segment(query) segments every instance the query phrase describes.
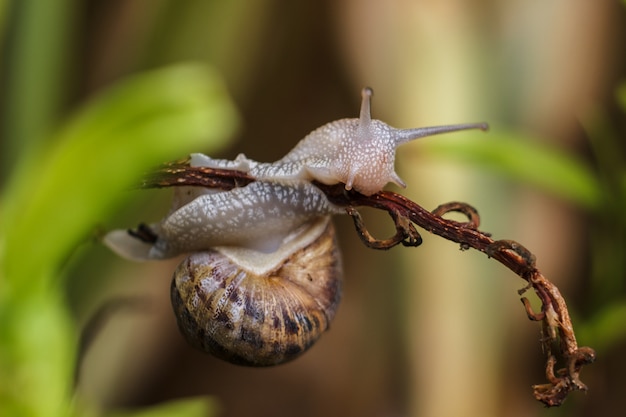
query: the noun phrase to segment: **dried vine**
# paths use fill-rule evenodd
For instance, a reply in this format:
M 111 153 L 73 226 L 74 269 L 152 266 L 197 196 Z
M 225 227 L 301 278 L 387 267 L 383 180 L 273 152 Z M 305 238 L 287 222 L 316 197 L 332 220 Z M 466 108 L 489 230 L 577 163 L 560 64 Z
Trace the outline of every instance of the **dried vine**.
M 475 249 L 496 260 L 528 282 L 527 286 L 519 291 L 520 296 L 532 288 L 542 303 L 541 310 L 535 313 L 526 297 L 520 298 L 530 320 L 542 322 L 542 348 L 547 357 L 545 371 L 548 383 L 533 385 L 534 397 L 548 407 L 560 405 L 571 391 L 588 389 L 580 379 L 580 373 L 583 366 L 592 363 L 597 355 L 591 347 L 578 347 L 566 303 L 559 291 L 535 266 L 535 255 L 522 245 L 512 240 L 494 240 L 490 234 L 479 230 L 480 219 L 476 210 L 468 204 L 456 202 L 441 205 L 431 212 L 424 209 L 414 202 L 397 193 L 383 191 L 371 196 L 365 196 L 353 190 L 346 191 L 343 184 L 329 185 L 313 183 L 326 194 L 331 202 L 340 207 L 345 207 L 346 213 L 351 216 L 361 239 L 369 247 L 376 249 L 388 249 L 399 244 L 406 246 L 418 246 L 423 242 L 415 225 L 437 235 L 460 244 L 462 250 Z M 141 186 L 148 188 L 183 186 L 198 186 L 228 190 L 246 185 L 256 180 L 244 172 L 198 167 L 190 167 L 185 160 L 165 166 L 148 177 Z M 386 211 L 395 224 L 396 234 L 389 239 L 381 240 L 375 238 L 368 232 L 356 207 L 369 207 Z M 459 212 L 467 216 L 468 222 L 459 222 L 443 218 L 448 212 Z M 556 369 L 558 360 L 563 361 L 564 367 Z

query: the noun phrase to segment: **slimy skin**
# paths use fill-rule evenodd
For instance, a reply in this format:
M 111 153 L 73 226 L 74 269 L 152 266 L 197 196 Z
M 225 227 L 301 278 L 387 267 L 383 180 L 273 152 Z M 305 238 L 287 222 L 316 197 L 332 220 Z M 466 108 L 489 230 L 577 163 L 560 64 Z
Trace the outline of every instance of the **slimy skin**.
M 226 190 L 189 186 L 175 187 L 171 210 L 160 222 L 140 228 L 141 233 L 116 230 L 105 235 L 104 243 L 121 256 L 137 260 L 170 258 L 183 253 L 189 254 L 176 268 L 171 288 L 171 300 L 180 330 L 193 346 L 235 364 L 251 366 L 272 366 L 292 360 L 308 349 L 327 329 L 337 310 L 342 288 L 342 264 L 330 215 L 345 213 L 345 209 L 332 204 L 313 181 L 331 185 L 340 183 L 367 196 L 380 192 L 388 182 L 406 186 L 394 170 L 396 148 L 411 140 L 435 134 L 475 128 L 486 129 L 486 124 L 470 124 L 408 129 L 396 129 L 378 120 L 371 120 L 370 107 L 372 89 L 364 88 L 359 118 L 337 120 L 316 129 L 299 142 L 284 158 L 272 163 L 263 163 L 252 160 L 241 154 L 234 160 L 214 159 L 202 154 L 191 154 L 190 166 L 243 171 L 255 180 L 244 186 Z
M 370 88 L 363 88 L 360 117 L 341 119 L 327 124 L 313 131 L 303 139 L 283 158 L 273 163 L 257 162 L 240 153 L 235 160 L 215 159 L 199 153 L 191 154 L 190 166 L 237 170 L 245 172 L 257 180 L 245 186 L 226 191 L 194 187 L 180 187 L 175 190 L 174 201 L 170 212 L 161 222 L 150 226 L 158 237 L 153 244 L 140 242 L 123 231 L 115 231 L 106 236 L 105 242 L 119 254 L 131 259 L 164 259 L 183 253 L 204 250 L 220 246 L 243 247 L 266 253 L 276 252 L 293 231 L 318 218 L 341 213 L 311 181 L 318 181 L 328 185 L 343 183 L 347 190 L 353 189 L 367 196 L 378 193 L 389 181 L 405 188 L 405 184 L 395 171 L 395 154 L 398 146 L 415 139 L 436 134 L 469 129 L 488 129 L 485 123 L 451 125 L 409 129 L 397 129 L 371 117 L 371 98 L 373 93 Z

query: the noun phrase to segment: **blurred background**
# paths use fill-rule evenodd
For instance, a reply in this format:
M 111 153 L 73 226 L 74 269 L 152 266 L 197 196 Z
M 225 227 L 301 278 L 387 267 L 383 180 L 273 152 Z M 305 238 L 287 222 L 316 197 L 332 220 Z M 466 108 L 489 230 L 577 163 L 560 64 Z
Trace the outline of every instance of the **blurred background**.
M 425 139 L 400 147 L 397 171 L 409 186 L 402 193 L 429 210 L 448 201 L 467 201 L 480 211 L 483 229 L 497 238 L 518 240 L 537 255 L 539 269 L 559 286 L 569 305 L 580 344 L 596 347 L 599 360 L 581 373 L 590 391 L 573 393 L 562 408 L 546 410 L 532 398 L 531 385 L 545 382 L 539 325 L 528 320 L 516 292 L 525 282 L 479 252 L 460 252 L 458 246 L 423 231 L 423 246 L 378 252 L 363 247 L 348 218 L 336 218 L 345 265 L 344 297 L 331 328 L 311 350 L 292 363 L 264 370 L 232 366 L 190 348 L 179 335 L 169 301 L 169 284 L 177 261 L 136 264 L 120 259 L 86 236 L 60 270 L 69 313 L 78 329 L 108 300 L 141 297 L 137 308 L 119 309 L 98 329 L 78 371 L 77 399 L 95 414 L 142 408 L 181 398 L 210 396 L 212 415 L 229 416 L 569 416 L 616 415 L 626 407 L 626 358 L 626 260 L 625 87 L 619 90 L 626 68 L 626 4 L 618 1 L 553 0 L 543 1 L 276 1 L 66 0 L 43 2 L 0 1 L 1 48 L 0 183 L 6 186 L 30 151 L 53 146 L 45 141 L 92 97 L 132 75 L 189 61 L 208 64 L 218 71 L 239 113 L 239 127 L 231 141 L 210 156 L 233 159 L 240 151 L 259 162 L 279 159 L 311 130 L 335 119 L 358 116 L 361 87 L 374 88 L 372 116 L 400 128 L 482 121 L 491 123 L 489 133 L 461 133 Z M 169 190 L 124 191 L 122 204 L 91 225 L 91 232 L 156 221 L 168 211 Z M 384 214 L 365 212 L 367 223 L 378 237 L 392 235 L 392 226 Z M 86 165 L 100 153 L 97 146 L 84 155 Z M 186 157 L 183 153 L 170 155 L 170 161 Z

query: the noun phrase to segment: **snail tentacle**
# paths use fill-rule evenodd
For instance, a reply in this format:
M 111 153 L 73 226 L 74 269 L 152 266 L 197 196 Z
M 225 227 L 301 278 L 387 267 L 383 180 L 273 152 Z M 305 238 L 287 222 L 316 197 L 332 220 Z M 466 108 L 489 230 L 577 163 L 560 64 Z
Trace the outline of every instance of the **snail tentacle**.
M 163 259 L 186 253 L 190 254 L 177 268 L 172 282 L 171 297 L 179 327 L 191 344 L 230 362 L 255 366 L 266 366 L 286 362 L 306 351 L 328 327 L 335 314 L 341 294 L 342 268 L 330 215 L 346 212 L 334 205 L 314 182 L 331 185 L 340 183 L 367 196 L 381 191 L 389 181 L 403 187 L 404 183 L 394 169 L 396 148 L 408 141 L 429 135 L 467 129 L 486 129 L 486 124 L 471 124 L 412 129 L 397 129 L 371 117 L 371 88 L 364 88 L 359 118 L 342 119 L 326 124 L 307 135 L 284 158 L 272 163 L 257 162 L 240 153 L 234 160 L 216 159 L 197 153 L 190 155 L 187 167 L 235 171 L 246 180 L 225 187 L 179 186 L 187 179 L 184 165 L 178 165 L 165 181 L 157 182 L 158 186 L 176 186 L 170 211 L 159 223 L 142 226 L 134 231 L 111 231 L 104 239 L 104 243 L 121 256 L 136 260 Z M 397 244 L 416 245 L 422 241 L 416 230 L 409 225 L 382 246 Z

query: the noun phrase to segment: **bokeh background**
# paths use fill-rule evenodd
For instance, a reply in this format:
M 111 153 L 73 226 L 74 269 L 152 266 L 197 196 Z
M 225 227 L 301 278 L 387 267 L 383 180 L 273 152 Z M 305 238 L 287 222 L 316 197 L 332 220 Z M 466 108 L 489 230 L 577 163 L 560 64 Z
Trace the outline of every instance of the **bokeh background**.
M 62 415 L 69 410 L 77 415 L 202 415 L 239 416 L 617 416 L 626 406 L 626 204 L 625 135 L 626 3 L 606 0 L 490 1 L 281 1 L 61 0 L 54 2 L 0 0 L 0 127 L 2 203 L 0 307 L 0 409 L 32 415 Z M 260 162 L 277 160 L 310 131 L 334 119 L 358 116 L 361 87 L 374 87 L 373 116 L 399 128 L 488 120 L 490 133 L 462 133 L 425 139 L 403 146 L 398 153 L 398 171 L 409 187 L 401 192 L 427 209 L 454 200 L 469 202 L 481 212 L 483 230 L 522 243 L 536 254 L 540 270 L 558 285 L 569 304 L 581 345 L 596 347 L 599 360 L 581 373 L 590 391 L 574 393 L 560 409 L 546 410 L 532 398 L 531 384 L 544 382 L 539 325 L 528 321 L 516 292 L 525 282 L 478 252 L 460 252 L 458 246 L 425 232 L 423 246 L 378 252 L 363 247 L 347 218 L 336 219 L 345 265 L 344 298 L 332 327 L 310 351 L 292 363 L 270 369 L 250 369 L 227 364 L 189 348 L 178 333 L 169 302 L 169 283 L 177 261 L 136 264 L 117 258 L 93 238 L 103 231 L 157 220 L 167 212 L 170 190 L 134 190 L 142 172 L 159 162 L 183 158 L 190 151 L 210 152 L 213 157 L 233 158 L 239 151 Z M 230 110 L 211 119 L 185 118 L 206 88 L 198 64 L 206 65 L 218 97 L 206 107 Z M 81 357 L 75 390 L 72 382 L 81 330 L 110 300 L 130 300 L 110 312 L 89 337 L 90 345 Z M 168 84 L 158 77 L 135 90 L 118 86 L 153 70 L 173 71 Z M 368 225 L 381 238 L 392 233 L 392 226 L 382 213 L 365 212 Z M 177 110 L 183 116 L 144 128 L 156 112 L 132 113 L 134 106 L 158 105 L 166 118 Z M 108 129 L 128 114 L 130 128 Z M 174 106 L 188 98 L 195 100 L 186 111 Z M 106 189 L 120 171 L 127 177 Z M 220 138 L 202 142 L 218 129 Z M 87 203 L 103 201 L 98 211 Z M 56 258 L 42 253 L 55 247 Z

